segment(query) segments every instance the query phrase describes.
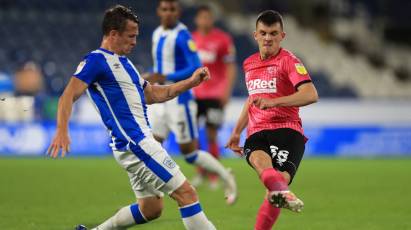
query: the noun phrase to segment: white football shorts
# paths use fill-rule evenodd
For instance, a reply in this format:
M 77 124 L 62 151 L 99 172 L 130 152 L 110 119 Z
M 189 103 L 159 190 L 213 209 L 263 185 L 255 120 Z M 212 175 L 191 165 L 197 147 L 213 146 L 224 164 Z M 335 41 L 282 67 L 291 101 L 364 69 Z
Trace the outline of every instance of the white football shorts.
M 184 103 L 179 103 L 178 98 L 174 98 L 174 99 L 163 103 L 157 104 L 153 104 L 148 106 L 148 118 L 154 135 L 162 138 L 166 139 L 170 131 L 174 133 L 176 140 L 177 144 L 183 144 L 188 143 L 198 138 L 197 119 L 197 105 L 194 100 L 190 100 Z
M 131 185 L 137 199 L 141 198 L 154 196 L 163 197 L 165 193 L 170 194 L 182 185 L 186 180 L 186 178 L 180 170 L 179 166 L 176 163 L 159 143 L 152 137 L 147 137 L 135 145 L 130 143 L 127 150 L 121 151 L 114 150 L 113 153 L 115 159 L 128 173 Z

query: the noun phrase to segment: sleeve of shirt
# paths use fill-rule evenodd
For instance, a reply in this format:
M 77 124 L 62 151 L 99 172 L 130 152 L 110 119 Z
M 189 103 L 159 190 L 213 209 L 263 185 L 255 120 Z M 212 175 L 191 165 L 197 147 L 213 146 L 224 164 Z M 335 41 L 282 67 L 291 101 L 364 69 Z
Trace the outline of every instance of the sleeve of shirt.
M 297 88 L 301 85 L 306 83 L 311 82 L 311 78 L 302 62 L 297 58 L 295 57 L 290 57 L 285 63 L 288 76 L 289 79 L 297 91 Z
M 191 75 L 197 68 L 201 67 L 201 63 L 198 55 L 196 46 L 189 32 L 184 30 L 180 32 L 180 33 L 177 37 L 176 41 L 177 45 L 181 50 L 185 60 L 186 60 L 187 65 L 183 68 L 173 73 L 167 75 L 166 78 L 167 80 L 178 81 L 186 79 L 191 76 Z
M 96 81 L 98 77 L 103 71 L 103 67 L 102 63 L 103 61 L 103 57 L 99 54 L 89 53 L 84 59 L 78 66 L 76 72 L 72 75 L 75 77 L 81 80 L 87 84 L 88 85 L 89 85 Z
M 148 83 L 146 80 L 143 80 L 142 86 L 143 90 L 145 89 Z
M 144 90 L 148 83 L 146 79 L 144 79 L 140 73 L 134 65 L 129 59 L 127 59 L 130 66 L 132 66 L 136 73 L 137 73 L 139 84 L 143 89 Z
M 236 58 L 236 52 L 235 47 L 233 43 L 232 38 L 228 35 L 227 34 L 223 40 L 224 41 L 223 44 L 221 51 L 221 53 L 222 59 L 224 63 L 231 63 L 235 62 Z
M 144 90 L 148 83 L 147 80 L 146 81 L 143 77 L 142 78 L 140 74 L 139 76 L 139 82 L 143 89 Z

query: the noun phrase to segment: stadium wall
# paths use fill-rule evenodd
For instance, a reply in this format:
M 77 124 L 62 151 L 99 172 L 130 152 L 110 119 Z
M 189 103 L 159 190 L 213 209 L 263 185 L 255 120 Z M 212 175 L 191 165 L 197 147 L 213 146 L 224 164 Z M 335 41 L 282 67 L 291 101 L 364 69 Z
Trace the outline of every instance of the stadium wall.
M 335 100 L 322 100 L 317 104 L 301 109 L 301 115 L 303 119 L 305 132 L 309 139 L 306 152 L 306 156 L 353 156 L 370 157 L 411 156 L 411 103 L 407 101 L 393 101 L 385 100 L 381 101 Z M 86 98 L 82 98 L 76 106 L 70 127 L 71 143 L 72 156 L 106 156 L 111 154 L 108 144 L 110 139 L 93 107 Z M 44 155 L 49 143 L 53 136 L 55 127 L 55 122 L 26 122 L 24 123 L 0 123 L 0 155 L 13 156 L 23 155 L 40 156 Z M 220 130 L 218 139 L 223 156 L 229 157 L 234 155 L 229 151 L 223 148 L 230 134 L 245 99 L 238 98 L 232 101 L 229 105 L 226 112 L 226 121 Z M 178 154 L 178 148 L 172 135 L 164 144 L 169 153 Z M 200 141 L 201 148 L 206 148 L 206 142 L 203 137 Z M 204 137 L 204 129 L 200 129 L 201 136 Z

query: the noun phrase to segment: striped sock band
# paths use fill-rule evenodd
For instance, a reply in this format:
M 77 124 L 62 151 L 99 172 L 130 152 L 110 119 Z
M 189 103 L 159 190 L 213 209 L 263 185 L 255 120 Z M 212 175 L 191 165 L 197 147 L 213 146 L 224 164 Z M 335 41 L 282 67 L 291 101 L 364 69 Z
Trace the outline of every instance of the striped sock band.
M 195 215 L 201 212 L 202 212 L 202 210 L 201 206 L 199 202 L 198 202 L 191 204 L 180 208 L 180 211 L 182 218 L 187 218 Z
M 143 224 L 147 222 L 146 218 L 145 218 L 140 209 L 138 204 L 132 204 L 131 206 L 130 204 L 130 209 L 133 217 L 136 224 Z

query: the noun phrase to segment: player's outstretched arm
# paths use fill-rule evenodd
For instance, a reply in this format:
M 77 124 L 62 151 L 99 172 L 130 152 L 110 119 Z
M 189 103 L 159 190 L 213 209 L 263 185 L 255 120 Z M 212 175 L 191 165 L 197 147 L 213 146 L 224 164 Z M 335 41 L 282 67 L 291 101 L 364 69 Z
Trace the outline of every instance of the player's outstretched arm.
M 230 149 L 236 153 L 242 156 L 242 152 L 243 148 L 239 147 L 240 136 L 243 130 L 244 130 L 248 123 L 248 118 L 249 100 L 247 100 L 244 105 L 241 113 L 229 139 L 225 147 Z
M 141 76 L 151 84 L 159 83 L 162 84 L 165 82 L 166 78 L 164 75 L 157 73 L 146 73 Z
M 164 102 L 170 100 L 174 98 L 183 92 L 188 90 L 198 85 L 202 82 L 210 79 L 210 74 L 208 68 L 204 67 L 200 67 L 194 72 L 191 77 L 185 80 L 169 85 L 161 86 L 163 85 L 153 85 L 149 84 L 146 86 L 144 91 L 147 104 L 159 103 Z
M 263 98 L 257 97 L 253 99 L 253 104 L 262 109 L 267 109 L 273 107 L 299 107 L 308 105 L 317 102 L 319 98 L 317 91 L 313 83 L 307 83 L 300 85 L 295 93 L 288 96 L 281 97 L 269 99 L 270 98 Z
M 70 140 L 68 130 L 68 124 L 70 116 L 72 111 L 72 107 L 73 103 L 77 100 L 88 87 L 86 83 L 82 81 L 75 77 L 72 77 L 70 80 L 58 102 L 57 121 L 57 126 L 55 135 L 47 151 L 47 154 L 54 158 L 58 157 L 61 148 L 61 155 L 63 158 L 70 149 Z

